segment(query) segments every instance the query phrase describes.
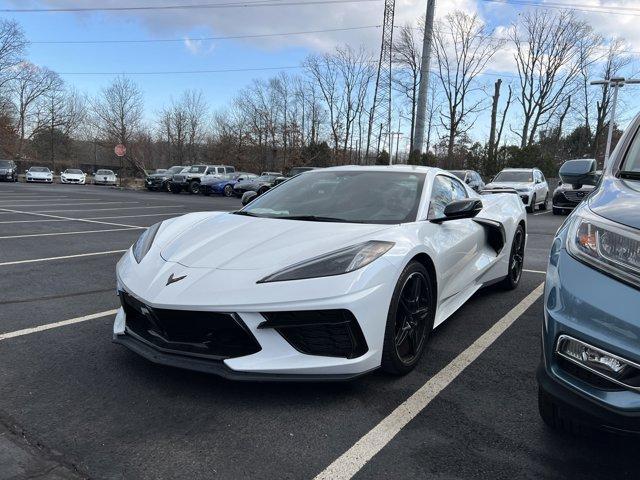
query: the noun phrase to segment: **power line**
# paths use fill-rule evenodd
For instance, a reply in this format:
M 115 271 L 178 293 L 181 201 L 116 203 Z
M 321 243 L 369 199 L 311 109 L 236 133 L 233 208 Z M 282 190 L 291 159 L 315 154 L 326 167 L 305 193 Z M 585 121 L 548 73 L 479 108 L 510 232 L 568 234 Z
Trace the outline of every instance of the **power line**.
M 640 16 L 640 9 L 629 7 L 589 5 L 585 4 L 544 2 L 544 3 L 526 1 L 522 0 L 479 0 L 486 3 L 495 3 L 505 5 L 529 6 L 534 8 L 568 10 L 589 13 L 604 13 L 617 15 Z
M 61 75 L 88 75 L 86 76 L 95 75 L 169 75 L 192 74 L 232 73 L 239 72 L 262 71 L 278 70 L 297 69 L 303 68 L 303 65 L 299 65 L 295 66 L 263 67 L 237 68 L 204 70 L 163 71 L 154 71 L 108 72 L 103 71 L 99 72 L 84 72 L 80 71 L 76 72 L 55 72 Z
M 226 36 L 202 37 L 169 38 L 159 39 L 104 39 L 82 40 L 63 40 L 41 41 L 32 41 L 31 44 L 124 44 L 128 43 L 135 44 L 158 43 L 181 43 L 185 41 L 215 41 L 237 39 L 243 39 L 288 36 L 323 33 L 362 30 L 376 28 L 380 28 L 380 25 L 370 25 L 366 26 L 362 26 L 302 31 L 286 32 L 278 32 L 259 34 L 246 34 Z
M 136 6 L 108 7 L 65 7 L 43 8 L 4 8 L 0 9 L 0 13 L 77 13 L 100 12 L 120 12 L 143 11 L 164 11 L 187 10 L 210 9 L 239 8 L 264 7 L 298 6 L 336 4 L 375 2 L 379 2 L 382 0 L 330 0 L 288 1 L 260 0 L 256 1 L 250 1 L 218 3 L 176 5 L 158 5 Z

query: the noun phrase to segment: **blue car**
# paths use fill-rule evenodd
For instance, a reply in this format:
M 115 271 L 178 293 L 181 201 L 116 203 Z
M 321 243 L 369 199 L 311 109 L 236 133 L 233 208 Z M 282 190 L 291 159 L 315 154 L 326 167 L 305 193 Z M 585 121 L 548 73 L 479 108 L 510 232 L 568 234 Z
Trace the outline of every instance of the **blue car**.
M 542 361 L 537 373 L 539 412 L 545 423 L 552 427 L 574 432 L 584 430 L 585 426 L 621 432 L 640 433 L 640 116 L 638 116 L 621 139 L 599 181 L 595 161 L 569 162 L 560 169 L 561 180 L 578 188 L 582 185 L 597 185 L 587 198 L 577 206 L 557 232 L 551 249 L 544 293 L 544 321 L 542 331 Z
M 235 173 L 223 176 L 224 177 L 213 177 L 209 178 L 205 177 L 201 180 L 201 191 L 204 195 L 219 194 L 228 197 L 232 196 L 234 191 L 233 190 L 234 185 L 240 181 L 251 180 L 259 177 L 254 174 L 243 172 L 235 172 Z

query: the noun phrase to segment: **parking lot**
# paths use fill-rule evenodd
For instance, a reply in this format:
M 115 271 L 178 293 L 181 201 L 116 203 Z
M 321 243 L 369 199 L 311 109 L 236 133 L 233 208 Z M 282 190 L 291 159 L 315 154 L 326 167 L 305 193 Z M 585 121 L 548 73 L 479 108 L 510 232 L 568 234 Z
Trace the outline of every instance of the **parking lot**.
M 113 320 L 119 303 L 115 291 L 115 263 L 145 228 L 163 219 L 193 211 L 238 209 L 238 199 L 128 191 L 96 186 L 0 184 L 0 450 L 0 478 L 293 478 L 573 478 L 588 479 L 638 478 L 637 442 L 606 434 L 587 437 L 564 436 L 546 429 L 538 417 L 535 374 L 540 355 L 539 338 L 542 316 L 541 290 L 550 242 L 563 219 L 548 212 L 530 213 L 524 277 L 518 289 L 509 293 L 490 287 L 477 293 L 464 307 L 435 331 L 428 351 L 415 372 L 397 379 L 378 372 L 346 383 L 238 383 L 203 374 L 156 366 L 111 342 Z

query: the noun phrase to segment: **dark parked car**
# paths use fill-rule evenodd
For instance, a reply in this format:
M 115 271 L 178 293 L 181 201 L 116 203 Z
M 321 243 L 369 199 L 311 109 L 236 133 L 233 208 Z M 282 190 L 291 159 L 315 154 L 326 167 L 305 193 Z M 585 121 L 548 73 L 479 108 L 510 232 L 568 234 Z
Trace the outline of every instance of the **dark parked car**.
M 596 186 L 593 192 L 576 207 L 558 231 L 552 244 L 546 277 L 543 304 L 541 363 L 537 375 L 539 412 L 545 423 L 553 428 L 580 431 L 584 425 L 613 431 L 640 433 L 640 290 L 640 114 L 633 121 L 621 138 L 599 180 L 594 161 L 567 162 L 560 169 L 560 177 L 564 184 Z
M 18 182 L 18 172 L 16 163 L 12 160 L 0 160 L 0 181 L 7 181 Z
M 226 175 L 221 178 L 208 176 L 201 179 L 201 193 L 205 195 L 218 194 L 228 197 L 233 195 L 233 189 L 236 183 L 249 180 L 253 180 L 259 177 L 258 175 L 245 172 L 234 172 L 236 173 Z
M 174 174 L 177 174 L 188 168 L 183 166 L 173 166 L 168 169 L 159 169 L 145 178 L 145 186 L 149 191 L 158 190 L 169 191 L 169 184 Z
M 301 166 L 297 167 L 292 167 L 289 171 L 288 175 L 282 176 L 277 178 L 275 183 L 276 185 L 280 183 L 301 173 L 308 171 L 317 169 L 322 167 L 304 166 Z
M 253 191 L 260 195 L 274 186 L 277 179 L 282 176 L 282 172 L 264 172 L 261 176 L 252 180 L 248 180 L 236 183 L 233 188 L 233 192 L 236 197 L 242 197 L 245 192 L 249 191 Z
M 476 171 L 472 170 L 450 170 L 450 172 L 456 176 L 461 180 L 471 187 L 474 191 L 479 192 L 486 186 L 480 175 Z
M 569 183 L 565 183 L 560 180 L 559 185 L 554 191 L 552 199 L 552 209 L 554 215 L 559 215 L 564 213 L 568 213 L 584 200 L 596 188 L 592 185 L 583 185 L 581 184 L 573 185 Z M 574 165 L 578 166 L 582 163 L 589 164 L 589 169 L 591 163 L 595 164 L 595 159 L 579 159 L 575 160 L 570 160 L 564 163 L 568 167 Z M 602 172 L 596 172 L 598 179 Z

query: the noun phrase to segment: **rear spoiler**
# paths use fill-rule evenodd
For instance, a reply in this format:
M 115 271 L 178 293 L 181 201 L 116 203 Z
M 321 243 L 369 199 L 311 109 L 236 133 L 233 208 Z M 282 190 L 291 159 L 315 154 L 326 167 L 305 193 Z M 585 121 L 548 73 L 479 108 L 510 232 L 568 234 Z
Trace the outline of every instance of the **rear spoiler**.
M 509 193 L 518 195 L 518 193 L 515 189 L 509 188 L 501 188 L 497 189 L 485 190 L 484 189 L 479 192 L 481 195 L 485 195 L 501 193 Z

